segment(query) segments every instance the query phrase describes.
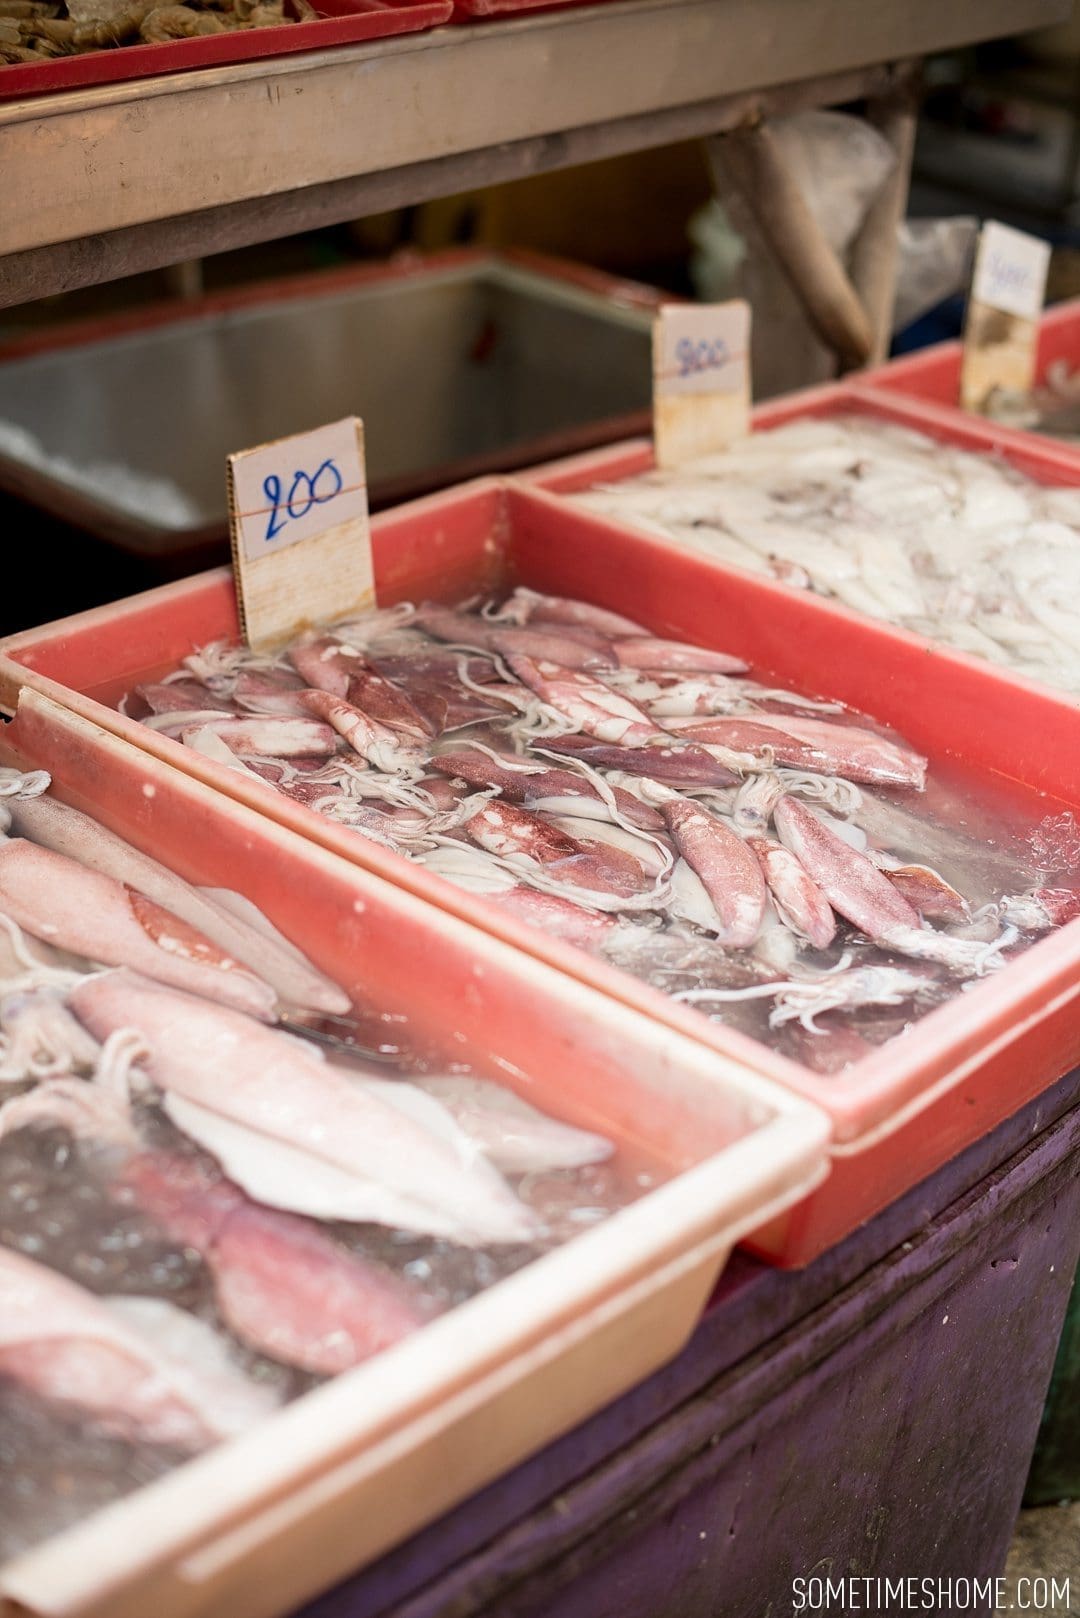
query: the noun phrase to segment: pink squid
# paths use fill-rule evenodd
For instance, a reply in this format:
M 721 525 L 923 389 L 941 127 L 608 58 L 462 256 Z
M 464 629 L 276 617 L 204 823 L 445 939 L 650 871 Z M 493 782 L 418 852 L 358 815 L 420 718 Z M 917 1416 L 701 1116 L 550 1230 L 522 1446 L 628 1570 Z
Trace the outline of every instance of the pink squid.
M 498 799 L 489 800 L 464 823 L 461 829 L 481 848 L 500 857 L 526 857 L 541 866 L 556 867 L 554 874 L 560 882 L 610 896 L 613 900 L 642 893 L 651 885 L 642 864 L 633 855 L 599 841 L 589 841 L 573 836 L 538 814 Z
M 423 762 L 423 750 L 383 723 L 373 719 L 348 702 L 320 690 L 307 690 L 300 695 L 305 708 L 325 721 L 348 742 L 349 746 L 375 768 L 386 773 L 409 773 Z
M 0 908 L 27 931 L 46 942 L 108 965 L 129 965 L 153 979 L 204 996 L 268 1021 L 276 1015 L 279 1000 L 272 987 L 218 948 L 209 938 L 135 889 L 86 868 L 52 850 L 18 839 L 0 844 Z
M 720 920 L 719 942 L 734 948 L 747 948 L 754 943 L 761 928 L 767 901 L 766 883 L 758 862 L 744 841 L 720 820 L 696 804 L 676 797 L 663 804 L 661 811 L 681 856 L 701 880 Z
M 507 659 L 513 671 L 521 681 L 580 730 L 604 742 L 634 746 L 646 743 L 658 735 L 657 726 L 644 712 L 619 694 L 586 674 L 547 660 L 536 661 L 525 655 L 512 655 Z
M 527 923 L 539 927 L 551 936 L 586 949 L 599 948 L 617 924 L 616 919 L 608 914 L 588 910 L 569 900 L 517 884 L 508 890 L 487 895 L 487 900 Z
M 210 1267 L 221 1317 L 234 1335 L 264 1354 L 322 1376 L 336 1375 L 400 1340 L 423 1324 L 424 1318 L 402 1285 L 381 1268 L 343 1251 L 307 1220 L 254 1203 L 236 1186 L 211 1174 L 194 1159 L 157 1152 L 134 1155 L 118 1176 L 114 1194 L 150 1215 L 173 1239 L 199 1252 Z
M 568 668 L 612 668 L 616 666 L 614 654 L 605 638 L 576 626 L 565 633 L 559 625 L 548 629 L 526 627 L 490 621 L 441 608 L 425 608 L 420 611 L 417 620 L 421 627 L 436 639 L 463 646 L 476 647 L 506 656 L 518 654 L 559 663 Z
M 583 601 L 538 593 L 520 586 L 494 617 L 494 621 L 525 623 L 548 623 L 586 628 L 609 638 L 624 638 L 648 633 L 638 623 L 610 610 Z
M 746 839 L 758 859 L 776 907 L 785 921 L 816 948 L 824 949 L 832 942 L 836 931 L 836 918 L 828 900 L 794 855 L 783 845 L 768 837 L 756 835 Z
M 195 731 L 211 731 L 236 755 L 250 754 L 284 758 L 301 756 L 330 757 L 337 749 L 337 738 L 332 726 L 292 715 L 263 716 L 252 714 L 241 717 L 228 717 L 183 728 L 180 739 L 188 745 Z
M 248 1427 L 270 1408 L 266 1395 L 235 1371 L 209 1376 L 184 1361 L 162 1353 L 94 1295 L 35 1261 L 0 1247 L 0 1372 L 40 1397 L 76 1409 L 110 1431 L 195 1452 Z
M 871 860 L 837 837 L 805 805 L 787 795 L 776 806 L 773 817 L 781 840 L 822 890 L 832 907 L 881 946 L 918 959 L 934 960 L 965 976 L 1004 965 L 999 951 L 1007 941 L 1006 937 L 988 945 L 943 934 L 923 925 L 917 911 Z
M 638 635 L 630 639 L 615 641 L 613 649 L 620 667 L 645 671 L 730 674 L 745 672 L 749 665 L 743 660 L 730 654 L 706 649 L 682 642 Z
M 748 717 L 719 717 L 702 720 L 668 719 L 665 724 L 674 733 L 687 735 L 697 742 L 756 752 L 771 747 L 776 763 L 831 775 L 841 775 L 855 781 L 913 787 L 920 790 L 925 786 L 927 760 L 906 747 L 889 741 L 864 728 L 786 714 L 778 715 L 756 712 Z
M 678 789 L 721 789 L 738 783 L 741 778 L 722 764 L 706 749 L 691 743 L 674 742 L 665 738 L 663 744 L 648 746 L 629 746 L 605 745 L 588 736 L 569 735 L 544 740 L 545 752 L 579 758 L 596 768 L 622 771 L 629 775 L 646 777 Z
M 367 657 L 330 636 L 292 649 L 291 658 L 311 687 L 343 700 L 364 713 L 368 718 L 420 740 L 435 734 L 434 726 L 405 692 L 379 671 Z
M 272 985 L 282 999 L 293 1005 L 339 1014 L 349 1011 L 349 995 L 289 947 L 228 908 L 219 898 L 191 885 L 166 866 L 140 851 L 91 817 L 50 795 L 11 801 L 12 822 L 20 833 L 88 868 L 134 888 L 211 939 L 224 952 Z
M 468 1244 L 526 1241 L 536 1234 L 536 1221 L 496 1172 L 484 1163 L 465 1162 L 452 1143 L 370 1094 L 322 1061 L 320 1052 L 292 1036 L 262 1026 L 237 1013 L 159 986 L 125 970 L 84 979 L 69 995 L 69 1007 L 99 1041 L 129 1029 L 141 1040 L 140 1066 L 149 1080 L 164 1092 L 170 1117 L 202 1142 L 218 1141 L 227 1173 L 262 1201 L 275 1202 L 274 1181 L 284 1193 L 288 1176 L 305 1187 L 305 1198 L 320 1194 L 319 1182 L 345 1206 L 383 1209 L 382 1223 L 445 1235 Z M 278 1165 L 269 1181 L 261 1174 L 258 1193 L 231 1165 L 248 1161 L 259 1174 L 259 1142 L 266 1143 L 261 1162 Z
M 163 715 L 175 712 L 203 710 L 218 710 L 224 713 L 234 713 L 236 708 L 231 700 L 213 692 L 199 681 L 191 678 L 159 683 L 149 682 L 135 687 L 136 695 L 141 698 L 155 715 Z
M 433 756 L 431 764 L 448 775 L 459 776 L 476 787 L 497 786 L 507 801 L 533 807 L 551 800 L 583 800 L 587 803 L 606 807 L 597 786 L 585 775 L 557 768 L 521 767 L 521 761 L 511 754 L 496 758 L 490 751 L 466 745 Z M 619 814 L 647 831 L 662 829 L 663 823 L 657 812 L 620 787 L 610 787 Z M 567 804 L 562 807 L 563 813 L 584 813 L 585 809 Z

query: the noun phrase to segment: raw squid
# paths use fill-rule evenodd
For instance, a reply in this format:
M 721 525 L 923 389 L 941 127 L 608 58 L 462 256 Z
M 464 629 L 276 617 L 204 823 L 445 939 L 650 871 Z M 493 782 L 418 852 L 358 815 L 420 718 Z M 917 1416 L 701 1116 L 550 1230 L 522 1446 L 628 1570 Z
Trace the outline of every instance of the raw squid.
M 289 1036 L 263 1027 L 234 1012 L 150 983 L 125 970 L 85 979 L 68 997 L 71 1008 L 98 1040 L 132 1029 L 145 1043 L 141 1069 L 165 1093 L 171 1117 L 222 1160 L 230 1176 L 262 1201 L 306 1211 L 305 1192 L 291 1202 L 285 1169 L 307 1170 L 303 1182 L 329 1185 L 322 1217 L 375 1219 L 403 1228 L 448 1235 L 467 1243 L 527 1241 L 536 1234 L 536 1222 L 497 1174 L 481 1161 L 464 1161 L 444 1140 L 410 1123 L 395 1109 L 363 1093 L 322 1061 L 318 1052 Z M 264 1146 L 275 1167 L 261 1176 L 257 1161 Z M 240 1165 L 248 1146 L 258 1187 Z
M 341 1014 L 350 1009 L 348 996 L 293 949 L 267 934 L 265 927 L 253 926 L 230 910 L 227 895 L 217 900 L 198 889 L 91 818 L 48 794 L 10 803 L 13 827 L 29 839 L 136 890 L 201 932 L 228 954 L 270 984 L 282 999 L 293 1006 Z
M 484 1080 L 454 1076 L 433 1076 L 414 1080 L 417 1086 L 442 1104 L 491 1162 L 506 1173 L 529 1173 L 561 1168 L 575 1168 L 609 1159 L 614 1148 L 606 1138 L 566 1125 L 544 1114 L 502 1086 Z
M 214 1180 L 192 1160 L 159 1153 L 134 1155 L 117 1181 L 117 1187 L 175 1238 L 199 1252 L 211 1266 L 220 1316 L 238 1338 L 270 1356 L 318 1375 L 335 1375 L 400 1340 L 423 1323 L 424 1317 L 399 1283 L 376 1267 L 340 1250 L 304 1219 L 258 1206 L 226 1180 Z
M 670 624 L 642 625 L 607 607 L 517 587 L 510 595 L 456 607 L 428 604 L 358 619 L 297 645 L 288 653 L 310 688 L 288 687 L 288 699 L 336 727 L 342 739 L 329 759 L 242 755 L 233 760 L 292 798 L 557 940 L 589 952 L 786 1050 L 825 1027 L 837 1062 L 889 1040 L 967 981 L 1003 968 L 1013 951 L 1079 912 L 1080 831 L 1036 829 L 1030 839 L 1051 852 L 1029 860 L 1020 837 L 968 829 L 919 750 L 819 691 L 809 695 L 753 674 L 735 653 L 672 637 Z M 918 569 L 891 580 L 862 510 L 904 508 L 915 525 L 933 519 L 936 496 L 925 496 L 901 449 L 887 479 L 853 471 L 860 510 L 859 568 L 816 530 L 809 541 L 800 524 L 837 464 L 847 466 L 851 445 L 826 422 L 810 441 L 795 485 L 777 468 L 784 499 L 728 486 L 727 471 L 752 473 L 772 452 L 761 434 L 702 468 L 700 478 L 642 479 L 601 495 L 632 510 L 643 491 L 685 528 L 708 522 L 716 504 L 763 571 L 793 580 L 767 548 L 776 534 L 798 551 L 797 567 L 828 569 L 846 600 L 871 583 L 898 599 L 920 586 Z M 272 681 L 279 671 L 238 648 L 219 646 L 191 655 L 178 675 L 189 699 L 238 691 L 243 678 Z M 173 1096 L 169 1108 L 187 1109 L 184 1127 L 241 1175 L 251 1173 L 248 1135 Z M 295 1149 L 278 1144 L 278 1162 L 305 1211 L 325 1215 L 326 1181 L 305 1179 Z M 969 487 L 971 522 L 996 522 L 996 498 L 981 503 Z M 793 1003 L 809 1010 L 807 1027 L 783 1014 Z M 813 1021 L 818 1006 L 832 1011 L 827 1026 Z
M 126 1321 L 123 1314 L 57 1274 L 8 1249 L 0 1248 L 0 1372 L 42 1397 L 78 1409 L 112 1431 L 194 1451 L 244 1430 L 274 1405 L 271 1397 L 220 1362 L 206 1370 L 191 1353 L 193 1335 L 206 1342 L 191 1316 L 184 1351 L 174 1357 L 155 1348 L 151 1336 Z
M 244 897 L 225 889 L 196 890 L 73 809 L 36 799 L 17 836 L 0 840 L 0 1025 L 0 1431 L 2 1544 L 15 1552 L 253 1423 L 317 1379 L 348 1371 L 641 1192 L 651 1175 L 623 1179 L 611 1140 L 547 1116 L 498 1085 L 471 1076 L 451 1042 L 445 1072 L 427 1076 L 428 1048 L 410 1053 L 407 1018 L 349 1004 Z M 595 881 L 652 880 L 620 838 L 663 869 L 655 811 L 597 777 L 541 762 L 536 770 L 547 809 L 573 807 L 576 836 L 522 808 Z M 439 774 L 384 814 L 418 838 L 433 825 L 449 829 L 430 848 L 448 860 L 491 857 L 450 834 L 488 801 Z M 496 886 L 564 924 L 599 933 L 616 922 L 530 888 L 496 865 Z M 201 665 L 223 703 L 249 673 L 219 650 Z M 351 1054 L 325 1059 L 320 1047 L 258 1019 L 321 1005 L 333 1018 L 291 1018 L 291 1026 Z M 44 791 L 49 782 L 0 778 L 0 820 L 17 791 Z M 645 834 L 588 817 L 611 808 L 655 827 Z M 66 1507 L 62 1520 L 36 1509 L 38 1494 L 50 1483 Z M 420 1076 L 385 1078 L 383 1061 L 423 1067 Z M 352 1040 L 378 1051 L 380 1064 L 360 1065 Z M 212 926 L 216 940 L 158 900 Z M 235 938 L 254 970 L 222 949 Z M 255 972 L 269 961 L 280 994 Z M 274 671 L 258 668 L 252 680 L 274 687 Z M 376 773 L 350 761 L 350 781 Z
M 51 850 L 19 838 L 0 845 L 0 908 L 22 927 L 49 942 L 106 964 L 128 964 L 157 980 L 191 990 L 268 1020 L 276 1014 L 278 1000 L 272 988 L 217 948 L 209 939 L 138 891 L 90 870 Z
M 1062 690 L 1080 691 L 1080 489 L 1043 487 L 999 459 L 954 447 L 892 422 L 863 414 L 798 420 L 756 434 L 722 454 L 669 471 L 658 471 L 574 496 L 576 503 L 797 588 L 810 588 L 865 613 L 1013 668 Z

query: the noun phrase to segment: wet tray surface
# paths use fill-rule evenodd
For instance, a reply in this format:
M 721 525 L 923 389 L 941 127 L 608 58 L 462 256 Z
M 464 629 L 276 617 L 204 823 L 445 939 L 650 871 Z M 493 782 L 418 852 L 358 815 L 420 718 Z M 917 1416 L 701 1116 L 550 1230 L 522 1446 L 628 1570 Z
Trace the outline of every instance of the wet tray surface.
M 1076 924 L 1072 924 L 844 1073 L 820 1076 L 606 965 L 519 922 L 371 842 L 135 724 L 79 690 L 113 702 L 137 681 L 163 672 L 209 636 L 235 636 L 235 611 L 229 578 L 210 575 L 10 642 L 4 677 L 8 702 L 22 680 L 41 686 L 163 757 L 345 855 L 682 1030 L 775 1076 L 827 1107 L 836 1135 L 833 1179 L 846 1182 L 834 1196 L 826 1186 L 789 1224 L 762 1239 L 787 1262 L 803 1262 L 1064 1071 L 1075 1048 Z M 383 517 L 375 523 L 375 563 L 380 602 L 437 595 L 455 601 L 472 591 L 519 582 L 589 600 L 644 621 L 657 632 L 726 648 L 787 684 L 821 693 L 828 667 L 828 693 L 896 728 L 931 759 L 931 771 L 959 757 L 1000 796 L 1043 804 L 1038 815 L 1068 813 L 1080 795 L 1070 707 L 976 665 L 782 587 L 736 574 L 567 509 L 543 494 L 478 485 Z M 992 734 L 981 721 L 990 703 L 998 716 Z

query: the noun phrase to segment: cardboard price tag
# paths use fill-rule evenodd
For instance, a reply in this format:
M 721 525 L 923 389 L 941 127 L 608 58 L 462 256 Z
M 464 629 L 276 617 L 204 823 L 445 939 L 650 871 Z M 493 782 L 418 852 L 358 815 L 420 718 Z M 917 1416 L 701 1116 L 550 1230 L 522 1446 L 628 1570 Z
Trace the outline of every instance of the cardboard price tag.
M 750 307 L 743 299 L 720 304 L 663 305 L 653 326 L 653 387 L 655 453 L 658 466 L 669 467 L 718 451 L 749 432 L 750 396 Z
M 1026 393 L 1034 382 L 1039 319 L 1042 310 L 1051 249 L 1046 242 L 991 220 L 980 232 L 966 319 L 961 374 L 961 404 L 969 410 L 982 411 L 995 388 Z
M 247 643 L 255 650 L 278 645 L 311 627 L 372 606 L 375 599 L 369 525 L 362 421 L 355 417 L 228 456 L 228 475 L 231 540 L 241 622 Z

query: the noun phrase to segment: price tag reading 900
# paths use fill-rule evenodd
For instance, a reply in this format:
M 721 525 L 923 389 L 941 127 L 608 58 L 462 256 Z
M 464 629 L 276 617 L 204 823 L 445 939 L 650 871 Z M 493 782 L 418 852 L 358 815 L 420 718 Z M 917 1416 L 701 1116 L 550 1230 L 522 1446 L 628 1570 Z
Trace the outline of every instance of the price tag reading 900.
M 749 310 L 744 301 L 738 300 L 719 305 L 683 304 L 662 306 L 654 328 L 654 389 L 657 396 L 722 394 L 727 395 L 748 395 Z
M 1046 241 L 991 220 L 984 225 L 981 233 L 972 284 L 972 301 L 1032 321 L 1037 320 L 1043 306 L 1051 249 Z
M 675 357 L 680 378 L 715 370 L 719 370 L 729 363 L 732 357 L 729 345 L 723 338 L 707 339 L 696 339 L 685 337 L 678 340 L 675 346 Z

